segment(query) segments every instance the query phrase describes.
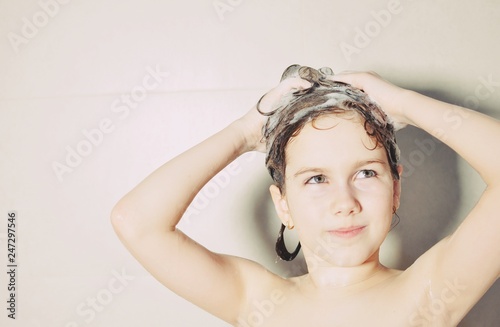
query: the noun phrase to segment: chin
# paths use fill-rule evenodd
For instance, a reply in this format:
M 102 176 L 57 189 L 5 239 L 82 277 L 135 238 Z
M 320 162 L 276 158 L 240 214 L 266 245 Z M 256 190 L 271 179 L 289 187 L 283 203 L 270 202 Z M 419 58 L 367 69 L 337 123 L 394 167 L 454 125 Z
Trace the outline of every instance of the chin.
M 354 267 L 359 266 L 367 262 L 377 258 L 378 250 L 372 251 L 361 250 L 349 249 L 350 250 L 340 251 L 343 253 L 333 253 L 327 261 L 331 263 L 332 265 L 340 267 Z
M 354 267 L 359 266 L 369 261 L 378 260 L 378 254 L 379 250 L 375 244 L 368 244 L 365 242 L 355 244 L 339 246 L 326 242 L 321 244 L 315 244 L 314 250 L 307 246 L 306 243 L 302 244 L 304 253 L 305 256 L 314 259 L 309 263 L 313 266 L 318 264 L 325 265 L 323 264 L 339 267 Z
M 348 258 L 334 258 L 330 261 L 334 266 L 343 267 L 356 267 L 361 265 L 367 261 L 367 257 L 357 258 L 350 257 Z

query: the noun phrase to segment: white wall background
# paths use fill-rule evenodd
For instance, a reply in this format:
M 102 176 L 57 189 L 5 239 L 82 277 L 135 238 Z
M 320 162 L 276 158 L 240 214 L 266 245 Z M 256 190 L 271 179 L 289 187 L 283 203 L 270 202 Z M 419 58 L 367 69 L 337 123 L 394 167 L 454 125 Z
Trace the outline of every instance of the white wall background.
M 156 167 L 225 126 L 250 108 L 263 93 L 278 82 L 281 73 L 289 64 L 298 63 L 315 67 L 330 66 L 336 71 L 351 69 L 376 71 L 393 82 L 448 102 L 466 105 L 500 119 L 500 45 L 500 5 L 499 1 L 405 0 L 322 1 L 206 0 L 184 1 L 74 0 L 0 1 L 0 257 L 1 271 L 7 270 L 7 211 L 18 211 L 18 287 L 17 320 L 6 319 L 7 275 L 0 273 L 0 326 L 125 326 L 223 326 L 227 325 L 178 297 L 151 278 L 118 241 L 109 223 L 109 212 L 116 201 Z M 384 249 L 384 262 L 403 269 L 456 226 L 475 203 L 484 187 L 477 174 L 448 148 L 423 132 L 408 128 L 398 134 L 406 171 L 400 224 L 391 233 Z M 190 235 L 212 250 L 244 256 L 257 261 L 284 275 L 299 274 L 304 267 L 299 263 L 275 263 L 274 244 L 279 225 L 271 208 L 267 192 L 268 180 L 261 155 L 247 155 L 241 158 L 206 188 L 181 226 Z M 500 287 L 498 282 L 459 326 L 500 326 L 498 306 Z M 151 80 L 146 94 L 140 90 L 151 69 L 163 72 Z M 487 95 L 475 96 L 476 87 L 491 79 Z M 68 165 L 58 176 L 53 165 Z M 90 143 L 85 133 L 93 135 L 95 144 Z M 71 150 L 84 154 L 79 161 Z M 381 10 L 393 13 L 381 17 Z M 94 131 L 101 127 L 106 133 Z

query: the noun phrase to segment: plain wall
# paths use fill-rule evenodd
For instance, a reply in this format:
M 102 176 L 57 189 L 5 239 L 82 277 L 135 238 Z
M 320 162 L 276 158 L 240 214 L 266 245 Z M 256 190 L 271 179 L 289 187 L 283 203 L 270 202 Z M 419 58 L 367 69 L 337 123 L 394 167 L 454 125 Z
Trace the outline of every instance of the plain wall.
M 390 81 L 444 101 L 464 105 L 500 119 L 500 64 L 500 2 L 490 1 L 331 1 L 197 0 L 193 1 L 67 0 L 13 1 L 1 0 L 0 13 L 0 261 L 6 270 L 7 211 L 17 210 L 18 297 L 16 322 L 7 318 L 6 308 L 0 307 L 0 326 L 47 326 L 198 326 L 215 327 L 228 325 L 183 300 L 155 281 L 122 246 L 112 229 L 108 216 L 114 203 L 159 165 L 216 132 L 247 111 L 266 90 L 276 85 L 284 68 L 295 63 L 314 67 L 331 66 L 335 72 L 349 69 L 376 71 Z M 450 149 L 421 130 L 410 128 L 397 132 L 405 168 L 400 224 L 392 231 L 383 247 L 383 263 L 404 269 L 440 239 L 454 230 L 478 199 L 485 186 L 477 174 Z M 279 226 L 267 190 L 269 182 L 261 154 L 246 154 L 205 187 L 179 227 L 210 250 L 248 257 L 285 276 L 303 273 L 303 262 L 278 262 L 273 249 Z M 500 287 L 498 281 L 459 326 L 466 327 L 498 326 Z M 8 276 L 0 273 L 0 302 L 6 307 Z M 489 92 L 478 97 L 475 89 L 490 79 Z

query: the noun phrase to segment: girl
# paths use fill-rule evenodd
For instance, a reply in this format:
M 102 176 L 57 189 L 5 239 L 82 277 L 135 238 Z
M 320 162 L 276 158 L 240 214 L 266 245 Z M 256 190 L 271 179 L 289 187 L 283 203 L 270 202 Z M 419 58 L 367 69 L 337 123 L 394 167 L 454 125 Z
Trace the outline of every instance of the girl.
M 307 67 L 291 66 L 285 73 L 281 83 L 267 94 L 245 115 L 203 142 L 161 166 L 118 202 L 112 213 L 112 223 L 121 240 L 142 265 L 163 284 L 184 298 L 235 326 L 455 326 L 497 279 L 500 273 L 500 219 L 496 216 L 500 206 L 500 152 L 495 148 L 500 141 L 500 125 L 498 121 L 476 112 L 438 101 L 388 83 L 372 73 L 348 73 L 333 75 L 329 69 L 315 70 Z M 451 147 L 477 170 L 487 185 L 481 199 L 456 231 L 435 245 L 403 272 L 385 267 L 379 262 L 379 248 L 390 229 L 392 217 L 399 205 L 401 167 L 398 163 L 398 151 L 394 137 L 394 127 L 412 125 L 423 129 Z M 176 226 L 195 195 L 211 178 L 242 153 L 255 150 L 267 152 L 266 163 L 275 183 L 269 190 L 282 225 L 277 244 L 278 254 L 286 260 L 293 259 L 300 247 L 291 253 L 283 246 L 284 228 L 296 228 L 309 272 L 302 276 L 284 279 L 268 271 L 257 263 L 240 258 L 211 252 L 186 236 Z M 464 118 L 459 126 L 444 119 L 450 110 Z

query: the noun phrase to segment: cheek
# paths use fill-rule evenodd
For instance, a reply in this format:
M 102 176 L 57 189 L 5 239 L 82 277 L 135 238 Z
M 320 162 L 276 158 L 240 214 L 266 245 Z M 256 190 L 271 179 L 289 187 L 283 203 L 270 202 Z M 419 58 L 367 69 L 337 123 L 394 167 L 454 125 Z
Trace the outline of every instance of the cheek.
M 357 194 L 360 201 L 381 207 L 387 206 L 392 207 L 393 195 L 393 182 L 385 178 L 378 180 L 371 180 L 363 181 L 357 184 L 356 185 Z
M 361 199 L 360 203 L 362 208 L 362 215 L 372 223 L 375 223 L 384 226 L 388 223 L 390 224 L 392 217 L 392 193 L 382 191 L 376 194 L 368 194 L 365 198 Z
M 369 205 L 371 207 L 378 207 L 382 208 L 388 206 L 390 207 L 392 203 L 392 189 L 382 188 L 375 188 L 372 190 L 360 190 L 357 197 L 360 203 L 365 205 L 365 206 Z
M 296 224 L 300 224 L 303 222 L 311 222 L 320 217 L 327 211 L 328 207 L 328 201 L 310 197 L 304 195 L 291 198 L 289 205 L 290 213 Z
M 323 228 L 324 220 L 328 218 L 328 201 L 321 201 L 316 198 L 311 198 L 302 194 L 292 194 L 292 192 L 288 196 L 289 202 L 289 209 L 290 215 L 294 223 L 299 236 L 304 242 L 310 237 L 317 234 L 318 229 Z

